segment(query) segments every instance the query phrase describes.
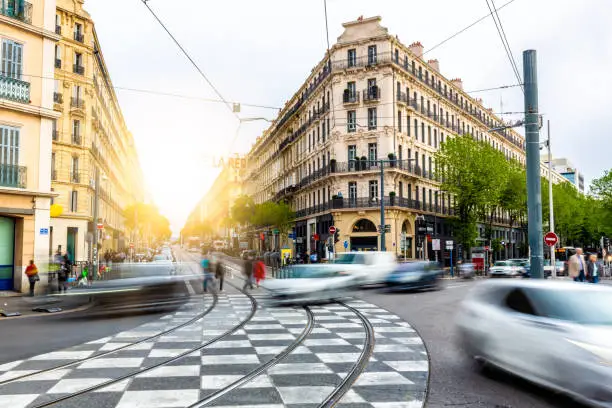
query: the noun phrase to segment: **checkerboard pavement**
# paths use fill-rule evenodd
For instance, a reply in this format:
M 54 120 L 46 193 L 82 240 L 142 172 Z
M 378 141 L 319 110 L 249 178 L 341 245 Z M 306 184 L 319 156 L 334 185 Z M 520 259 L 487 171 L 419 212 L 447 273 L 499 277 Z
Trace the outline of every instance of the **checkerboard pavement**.
M 307 314 L 303 308 L 269 308 L 262 302 L 252 320 L 232 335 L 176 361 L 92 392 L 58 403 L 56 407 L 149 408 L 186 407 L 232 383 L 274 357 L 292 343 L 303 331 L 307 322 Z M 350 310 L 339 304 L 311 306 L 316 325 L 305 341 L 284 359 L 247 383 L 212 402 L 211 407 L 314 407 L 324 400 L 347 375 L 360 356 L 365 338 L 365 331 L 359 318 Z M 104 357 L 0 387 L 0 407 L 31 407 L 168 359 L 193 348 L 231 328 L 251 312 L 251 301 L 242 294 L 220 294 L 217 307 L 199 322 L 185 327 L 174 332 Z M 363 301 L 354 300 L 347 303 L 366 316 L 375 328 L 375 344 L 374 353 L 366 368 L 338 406 L 353 408 L 368 407 L 383 408 L 392 407 L 421 408 L 425 397 L 428 374 L 428 358 L 422 341 L 412 328 L 393 314 Z M 181 323 L 202 312 L 209 305 L 204 302 L 126 332 L 75 347 L 0 366 L 0 381 L 112 349 L 151 335 Z

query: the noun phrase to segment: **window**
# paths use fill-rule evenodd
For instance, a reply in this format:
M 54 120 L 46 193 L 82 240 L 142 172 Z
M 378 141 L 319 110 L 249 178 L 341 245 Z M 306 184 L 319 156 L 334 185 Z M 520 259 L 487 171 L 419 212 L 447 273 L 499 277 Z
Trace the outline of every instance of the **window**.
M 356 131 L 357 124 L 356 123 L 356 111 L 354 110 L 350 110 L 352 111 L 347 111 L 347 131 L 348 133 L 352 133 Z
M 424 186 L 422 189 L 422 194 L 423 206 L 424 208 L 427 202 L 426 195 L 426 189 Z
M 434 147 L 437 148 L 438 146 L 438 140 L 437 131 L 438 130 L 434 129 Z
M 73 88 L 73 94 L 72 96 L 76 102 L 82 100 L 82 89 L 80 85 L 74 85 Z
M 58 67 L 59 69 L 57 62 L 60 62 L 61 64 L 61 50 L 60 46 L 56 44 L 55 47 L 55 51 L 56 67 Z M 60 66 L 61 68 L 61 65 Z
M 376 78 L 370 78 L 367 80 L 367 84 L 368 94 L 371 95 L 375 92 L 376 92 L 375 87 L 376 89 L 377 83 Z
M 411 201 L 412 199 L 412 185 L 409 183 L 407 186 L 407 192 L 408 200 Z
M 425 127 L 423 122 L 421 122 L 421 139 L 422 143 L 425 143 Z
M 398 110 L 398 131 L 401 132 L 402 132 L 402 123 L 401 110 Z
M 372 199 L 377 199 L 378 197 L 378 180 L 372 180 L 370 181 L 369 182 L 369 198 Z
M 356 145 L 349 145 L 348 148 L 348 160 L 351 161 L 355 160 L 356 158 Z
M 71 162 L 71 171 L 70 169 L 71 177 L 71 181 L 75 183 L 79 183 L 79 158 L 77 157 L 72 157 Z
M 377 46 L 375 45 L 371 45 L 369 46 L 368 47 L 368 65 L 376 64 L 377 62 Z
M 408 64 L 409 66 L 408 60 L 408 56 L 405 56 L 404 59 L 404 68 L 407 69 L 408 69 Z
M 415 66 L 415 62 L 413 59 L 412 64 L 412 71 L 413 75 L 414 75 L 416 71 Z
M 348 197 L 350 202 L 356 202 L 357 196 L 357 183 L 355 182 L 349 182 L 348 185 Z
M 370 165 L 374 165 L 376 160 L 377 160 L 377 143 L 369 143 L 368 146 L 368 160 L 370 161 Z
M 356 83 L 353 81 L 347 83 L 348 96 L 351 102 L 354 98 L 355 98 L 357 93 L 356 88 Z
M 71 193 L 70 198 L 70 211 L 73 212 L 73 213 L 78 211 L 78 192 L 73 190 Z
M 399 53 L 398 49 L 395 49 L 394 54 L 394 59 L 396 63 L 399 63 Z
M 398 158 L 401 163 L 403 156 L 402 145 L 399 145 L 398 148 L 398 153 L 399 157 Z
M 322 138 L 324 144 L 326 140 L 326 124 L 324 120 L 321 125 L 322 134 Z
M 432 146 L 432 137 L 431 126 L 428 126 L 428 145 Z
M 414 119 L 415 139 L 416 140 L 418 140 L 418 124 L 417 119 Z
M 432 159 L 430 156 L 428 160 L 428 166 L 429 172 L 431 175 L 432 171 Z
M 0 126 L 0 165 L 13 166 L 19 166 L 19 161 L 20 133 L 20 129 L 14 127 Z M 0 184 L 5 181 L 6 176 L 0 175 Z
M 22 74 L 23 46 L 11 40 L 3 39 L 2 42 L 2 48 L 1 75 L 10 78 L 17 79 L 21 79 Z
M 73 120 L 73 124 L 72 139 L 73 143 L 78 144 L 80 144 L 80 120 Z
M 350 67 L 355 67 L 357 62 L 356 59 L 357 59 L 356 54 L 356 49 L 349 49 L 347 52 L 347 66 Z
M 411 124 L 410 115 L 407 115 L 406 125 L 407 127 L 407 135 L 410 136 L 411 136 Z
M 418 68 L 418 77 L 421 81 L 423 79 L 422 72 L 422 68 L 420 65 Z
M 375 130 L 377 127 L 377 109 L 375 108 L 368 108 L 368 130 Z
M 422 169 L 425 170 L 426 168 L 426 158 L 425 154 L 422 154 Z
M 398 185 L 399 195 L 398 193 L 399 197 L 403 197 L 403 182 L 400 181 Z
M 83 28 L 82 24 L 78 23 L 75 23 L 74 30 L 74 39 L 77 41 L 83 42 L 84 41 L 83 34 Z
M 76 67 L 82 67 L 83 59 L 82 54 L 77 52 L 75 52 L 75 56 L 74 63 Z
M 532 315 L 536 314 L 535 310 L 532 304 L 529 299 L 521 289 L 515 289 L 509 293 L 505 300 L 505 305 L 509 308 L 516 312 L 524 314 Z

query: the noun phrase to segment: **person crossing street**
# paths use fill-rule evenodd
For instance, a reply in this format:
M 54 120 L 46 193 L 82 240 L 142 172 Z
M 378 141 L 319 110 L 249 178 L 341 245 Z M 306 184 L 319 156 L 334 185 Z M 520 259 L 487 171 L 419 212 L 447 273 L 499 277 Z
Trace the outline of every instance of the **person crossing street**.
M 218 280 L 219 284 L 219 291 L 223 291 L 223 286 L 225 275 L 225 266 L 221 259 L 219 258 L 216 264 L 215 269 L 215 278 Z

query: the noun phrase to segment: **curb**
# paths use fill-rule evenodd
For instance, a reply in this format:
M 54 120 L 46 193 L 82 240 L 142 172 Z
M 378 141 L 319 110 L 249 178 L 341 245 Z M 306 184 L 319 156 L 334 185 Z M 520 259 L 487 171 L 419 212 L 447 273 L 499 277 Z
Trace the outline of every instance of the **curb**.
M 53 316 L 66 314 L 78 312 L 88 310 L 94 306 L 94 302 L 90 300 L 89 302 L 82 306 L 75 308 L 53 313 L 36 312 L 32 314 L 27 314 L 18 316 L 8 317 L 0 317 L 0 322 L 4 321 L 15 320 L 19 319 L 32 318 L 49 315 L 49 316 L 53 315 Z

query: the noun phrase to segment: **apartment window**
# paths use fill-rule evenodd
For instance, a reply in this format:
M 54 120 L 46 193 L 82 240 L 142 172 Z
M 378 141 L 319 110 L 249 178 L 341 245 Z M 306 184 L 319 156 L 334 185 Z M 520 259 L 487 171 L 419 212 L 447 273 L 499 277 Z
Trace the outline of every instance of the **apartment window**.
M 402 145 L 399 145 L 398 148 L 398 153 L 399 157 L 398 158 L 401 163 L 402 160 L 403 153 L 402 149 Z
M 434 147 L 437 148 L 438 146 L 438 138 L 437 131 L 438 130 L 434 129 Z
M 375 45 L 372 45 L 368 46 L 368 63 L 369 65 L 376 64 L 377 62 L 377 46 Z
M 398 81 L 397 80 L 396 87 L 396 99 L 399 101 L 401 98 L 401 83 Z
M 352 161 L 354 161 L 356 158 L 357 153 L 356 152 L 356 145 L 349 145 L 348 148 L 348 158 L 349 162 Z
M 356 83 L 353 81 L 347 83 L 348 96 L 351 101 L 356 97 L 357 92 L 356 87 Z
M 324 120 L 321 125 L 323 143 L 325 143 L 326 139 L 326 124 Z
M 355 67 L 357 62 L 356 49 L 349 49 L 347 52 L 347 63 L 348 67 Z
M 408 57 L 406 55 L 404 58 L 404 68 L 407 69 L 408 69 L 408 65 L 409 65 L 408 61 Z
M 430 206 L 433 204 L 432 195 L 432 191 L 430 188 L 428 191 L 428 197 L 429 195 L 428 199 Z
M 413 75 L 414 75 L 416 71 L 415 68 L 415 62 L 413 59 L 412 64 L 412 71 Z
M 396 63 L 399 63 L 399 53 L 398 49 L 395 49 L 394 54 L 394 59 Z
M 428 145 L 432 146 L 432 137 L 431 126 L 428 126 Z
M 419 201 L 419 197 L 420 197 L 419 193 L 419 189 L 417 185 L 415 188 L 415 197 L 417 202 Z
M 23 54 L 23 45 L 7 39 L 2 39 L 2 48 L 1 75 L 10 78 L 17 79 L 21 79 L 22 74 Z
M 426 190 L 426 188 L 424 187 L 422 187 L 422 193 L 423 207 L 425 207 L 427 203 Z
M 421 122 L 421 139 L 422 143 L 425 143 L 425 127 L 423 122 Z
M 375 108 L 368 108 L 368 130 L 375 130 L 377 127 L 377 109 Z
M 356 111 L 354 110 L 350 110 L 352 111 L 347 111 L 347 131 L 348 133 L 352 133 L 356 131 L 357 124 L 356 121 Z
M 81 53 L 75 52 L 75 58 L 74 60 L 75 66 L 80 67 L 82 67 L 83 63 L 83 57 Z
M 418 68 L 418 77 L 421 81 L 423 79 L 422 72 L 422 68 L 420 65 Z
M 376 78 L 370 78 L 367 80 L 367 84 L 368 94 L 371 95 L 376 92 L 375 87 L 376 89 L 377 83 Z
M 82 24 L 78 23 L 75 23 L 74 30 L 74 38 L 76 41 L 83 42 L 84 40 L 83 32 L 83 28 Z
M 399 190 L 398 194 L 400 198 L 403 197 L 403 182 L 400 181 L 398 185 L 398 190 Z
M 349 201 L 354 202 L 356 201 L 357 197 L 357 183 L 355 182 L 349 182 L 348 185 L 348 189 Z
M 320 143 L 320 128 L 321 127 L 317 126 L 317 143 Z
M 82 89 L 80 85 L 74 85 L 73 88 L 72 93 L 73 93 L 72 97 L 73 97 L 75 101 L 81 101 L 82 99 Z
M 0 165 L 13 166 L 19 166 L 19 161 L 20 133 L 20 129 L 14 127 L 0 126 Z M 7 181 L 7 177 L 11 177 L 11 172 L 7 171 L 6 175 L 0 175 L 0 183 Z
M 55 67 L 57 68 L 61 68 L 61 50 L 60 46 L 56 44 L 55 47 Z
M 378 188 L 378 180 L 373 180 L 369 181 L 369 198 L 372 199 L 377 199 L 379 195 Z
M 415 140 L 418 140 L 418 124 L 417 119 L 414 119 L 415 138 Z
M 407 186 L 407 197 L 410 202 L 412 199 L 412 185 L 409 183 Z
M 422 154 L 422 170 L 425 170 L 426 168 L 426 158 L 425 154 Z
M 431 175 L 432 171 L 432 159 L 430 156 L 428 160 L 428 166 L 429 172 Z
M 80 144 L 80 120 L 73 120 L 72 139 L 73 143 L 76 144 Z
M 407 135 L 410 136 L 411 136 L 411 124 L 410 115 L 407 115 L 406 125 L 407 127 Z
M 78 191 L 73 190 L 70 195 L 70 211 L 73 212 L 73 213 L 78 211 Z
M 368 146 L 368 161 L 369 159 L 371 165 L 375 164 L 376 161 L 378 156 L 377 153 L 377 143 L 369 143 Z
M 77 157 L 72 157 L 71 162 L 71 170 L 70 168 L 71 175 L 71 182 L 76 183 L 80 182 L 79 181 L 79 158 Z
M 401 110 L 398 110 L 397 114 L 398 116 L 398 131 L 401 132 L 402 132 L 402 123 Z

